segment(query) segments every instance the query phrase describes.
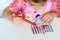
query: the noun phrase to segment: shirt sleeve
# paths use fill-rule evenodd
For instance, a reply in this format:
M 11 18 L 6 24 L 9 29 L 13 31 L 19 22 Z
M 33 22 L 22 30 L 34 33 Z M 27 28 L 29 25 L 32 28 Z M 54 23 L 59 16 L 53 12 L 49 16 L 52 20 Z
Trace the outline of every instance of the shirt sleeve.
M 16 11 L 20 10 L 23 5 L 22 1 L 23 3 L 23 1 L 20 0 L 16 1 L 18 0 L 13 0 L 13 1 L 10 6 L 14 11 Z
M 51 8 L 52 11 L 57 11 L 55 12 L 60 13 L 60 0 L 51 0 L 52 5 Z

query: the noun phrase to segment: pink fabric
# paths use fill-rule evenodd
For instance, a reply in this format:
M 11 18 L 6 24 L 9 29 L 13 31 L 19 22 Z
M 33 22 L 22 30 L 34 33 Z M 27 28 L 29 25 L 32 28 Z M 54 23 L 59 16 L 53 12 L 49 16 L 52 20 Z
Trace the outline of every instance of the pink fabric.
M 34 11 L 37 11 L 29 7 L 28 2 L 27 4 L 27 0 L 24 0 L 23 2 L 20 0 L 16 1 L 18 0 L 14 0 L 12 4 L 11 2 L 11 5 L 10 5 L 12 9 L 16 10 L 14 11 L 18 11 L 18 10 L 25 14 L 26 14 L 26 13 L 31 15 L 32 18 L 35 18 L 36 15 L 39 14 L 41 15 L 46 12 L 51 11 L 55 11 L 59 13 L 60 11 L 60 0 L 47 0 L 46 7 L 45 9 L 40 12 L 34 13 Z M 43 13 L 43 11 L 44 11 L 44 12 Z
M 18 0 L 13 0 L 13 3 L 11 3 L 10 7 L 16 11 L 20 10 L 21 8 L 22 10 L 22 7 L 24 3 L 25 2 L 19 1 L 21 0 L 16 1 Z
M 60 13 L 60 0 L 51 0 L 52 5 L 51 6 L 51 10 L 53 11 L 57 11 L 55 12 Z

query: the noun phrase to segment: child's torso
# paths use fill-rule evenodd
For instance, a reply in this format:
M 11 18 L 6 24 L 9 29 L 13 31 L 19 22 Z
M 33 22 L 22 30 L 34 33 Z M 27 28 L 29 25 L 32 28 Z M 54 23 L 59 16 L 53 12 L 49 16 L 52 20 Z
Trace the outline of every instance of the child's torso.
M 14 10 L 22 9 L 20 10 L 22 13 L 25 14 L 25 17 L 29 19 L 33 19 L 37 17 L 40 15 L 44 14 L 45 12 L 48 12 L 48 11 L 57 11 L 57 12 L 60 12 L 60 1 L 59 0 L 47 0 L 47 2 L 45 8 L 39 12 L 31 8 L 31 7 L 29 7 L 28 3 L 27 3 L 27 1 L 24 1 L 24 6 L 21 8 L 19 6 L 16 6 L 18 3 L 16 4 L 16 3 L 13 3 L 13 5 L 11 5 L 13 7 Z M 21 6 L 21 3 L 19 4 Z M 15 1 L 16 2 L 16 1 Z M 15 5 L 14 4 L 15 4 Z M 56 5 L 57 4 L 57 5 Z
M 27 18 L 29 18 L 33 19 L 40 15 L 44 14 L 45 12 L 50 11 L 51 5 L 51 1 L 47 1 L 46 5 L 44 9 L 40 10 L 40 12 L 38 12 L 38 11 L 33 9 L 29 6 L 27 2 L 25 3 L 24 10 L 24 14 L 25 14 Z

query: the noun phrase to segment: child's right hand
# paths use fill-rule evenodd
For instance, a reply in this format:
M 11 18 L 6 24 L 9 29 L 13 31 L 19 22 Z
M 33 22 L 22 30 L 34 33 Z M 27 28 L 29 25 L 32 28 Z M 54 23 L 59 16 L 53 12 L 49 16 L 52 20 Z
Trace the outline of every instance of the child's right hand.
M 23 20 L 21 18 L 17 17 L 13 17 L 12 22 L 15 24 L 21 24 Z
M 13 16 L 12 18 L 12 22 L 15 24 L 20 24 L 24 21 L 19 17 Z

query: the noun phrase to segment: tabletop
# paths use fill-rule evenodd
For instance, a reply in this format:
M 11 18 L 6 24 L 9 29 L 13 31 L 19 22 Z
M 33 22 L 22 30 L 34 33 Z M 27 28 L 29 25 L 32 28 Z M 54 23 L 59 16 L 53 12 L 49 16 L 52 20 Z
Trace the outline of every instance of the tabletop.
M 45 34 L 35 34 L 35 36 L 32 32 L 30 27 L 31 25 L 25 22 L 22 23 L 17 25 L 18 24 L 13 24 L 13 23 L 9 21 L 4 18 L 0 18 L 0 40 L 60 40 L 60 19 L 56 18 L 54 20 L 52 23 L 52 26 L 54 30 L 54 32 L 50 32 Z

